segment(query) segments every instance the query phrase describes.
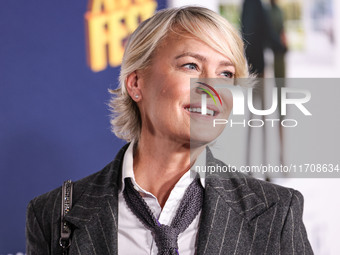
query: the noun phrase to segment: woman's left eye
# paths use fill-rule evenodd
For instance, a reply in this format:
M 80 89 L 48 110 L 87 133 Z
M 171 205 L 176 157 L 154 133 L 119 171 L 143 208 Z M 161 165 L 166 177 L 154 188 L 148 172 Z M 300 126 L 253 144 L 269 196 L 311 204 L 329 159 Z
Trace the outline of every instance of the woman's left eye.
M 225 71 L 221 73 L 221 75 L 226 77 L 229 78 L 233 78 L 234 77 L 234 73 L 233 73 L 229 71 Z

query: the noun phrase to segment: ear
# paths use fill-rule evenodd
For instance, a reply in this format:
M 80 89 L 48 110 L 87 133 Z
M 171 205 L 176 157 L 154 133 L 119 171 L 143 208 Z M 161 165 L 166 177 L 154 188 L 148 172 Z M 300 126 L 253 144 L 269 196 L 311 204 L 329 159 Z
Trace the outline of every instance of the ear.
M 135 102 L 139 102 L 140 101 L 142 97 L 141 88 L 141 84 L 137 71 L 135 71 L 133 72 L 127 76 L 126 81 L 126 88 L 130 96 Z

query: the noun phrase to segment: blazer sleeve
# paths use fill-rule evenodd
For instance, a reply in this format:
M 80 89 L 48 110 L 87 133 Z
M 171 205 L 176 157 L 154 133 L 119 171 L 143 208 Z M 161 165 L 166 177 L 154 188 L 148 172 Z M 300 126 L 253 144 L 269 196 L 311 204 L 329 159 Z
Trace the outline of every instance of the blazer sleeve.
M 292 196 L 290 206 L 289 206 L 287 215 L 285 219 L 281 235 L 281 254 L 304 254 L 309 255 L 313 254 L 312 249 L 307 237 L 307 233 L 302 219 L 303 211 L 303 197 L 301 193 L 295 190 L 294 189 Z
M 48 243 L 45 237 L 40 224 L 36 216 L 36 214 L 34 208 L 34 200 L 32 200 L 29 204 L 27 209 L 26 218 L 26 254 L 29 255 L 37 255 L 46 254 L 46 255 L 50 254 L 50 251 Z

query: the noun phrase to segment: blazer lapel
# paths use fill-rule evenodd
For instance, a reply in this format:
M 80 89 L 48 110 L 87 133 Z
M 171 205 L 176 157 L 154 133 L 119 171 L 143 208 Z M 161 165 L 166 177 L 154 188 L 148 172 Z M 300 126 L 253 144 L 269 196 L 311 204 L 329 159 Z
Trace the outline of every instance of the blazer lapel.
M 197 254 L 234 254 L 239 248 L 239 240 L 242 231 L 248 231 L 251 235 L 249 235 L 249 243 L 251 243 L 252 235 L 256 227 L 254 223 L 257 216 L 263 213 L 267 208 L 265 202 L 255 193 L 251 190 L 247 184 L 247 179 L 244 175 L 229 173 L 225 175 L 207 174 L 206 179 L 204 204 L 202 209 L 201 220 L 198 236 L 197 245 Z M 209 149 L 207 147 L 207 166 L 225 166 L 225 164 L 213 157 Z
M 74 204 L 72 208 L 65 218 L 69 222 L 74 226 L 72 237 L 72 244 L 70 248 L 70 254 L 107 254 L 114 255 L 118 254 L 118 193 L 121 176 L 121 163 L 126 149 L 128 145 L 126 145 L 118 152 L 116 159 L 100 172 L 76 183 L 75 182 L 74 191 L 80 190 L 84 190 L 79 196 L 74 199 Z

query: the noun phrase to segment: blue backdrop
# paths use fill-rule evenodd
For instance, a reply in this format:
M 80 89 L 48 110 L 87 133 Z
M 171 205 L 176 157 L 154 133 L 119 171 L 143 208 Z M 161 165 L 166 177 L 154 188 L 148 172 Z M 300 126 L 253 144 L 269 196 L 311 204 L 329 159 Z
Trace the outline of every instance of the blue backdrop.
M 103 71 L 95 73 L 90 70 L 86 63 L 85 32 L 84 15 L 87 9 L 87 0 L 75 1 L 42 1 L 10 0 L 12 1 L 2 1 L 0 11 L 0 173 L 0 202 L 1 206 L 0 254 L 14 254 L 25 251 L 25 213 L 28 202 L 36 196 L 58 187 L 66 179 L 76 180 L 99 170 L 112 160 L 119 149 L 124 143 L 116 138 L 110 131 L 108 108 L 106 104 L 110 97 L 106 89 L 117 87 L 119 68 L 108 68 Z M 158 9 L 166 7 L 166 0 L 158 0 Z

